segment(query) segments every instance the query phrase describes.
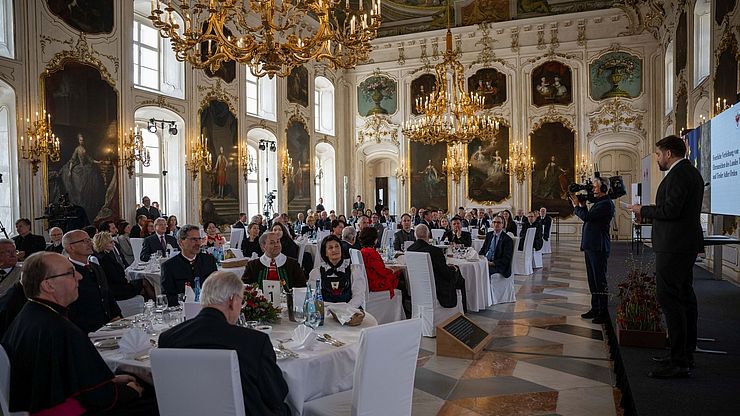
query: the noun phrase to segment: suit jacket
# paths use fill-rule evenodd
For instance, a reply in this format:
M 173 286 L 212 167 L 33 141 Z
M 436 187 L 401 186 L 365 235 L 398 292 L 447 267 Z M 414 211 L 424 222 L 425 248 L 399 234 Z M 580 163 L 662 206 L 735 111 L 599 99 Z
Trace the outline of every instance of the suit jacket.
M 511 276 L 512 265 L 514 250 L 514 241 L 503 229 L 499 236 L 493 255 L 493 259 L 488 261 L 493 261 L 494 265 L 489 267 L 489 274 L 493 274 L 498 273 L 507 278 Z M 495 232 L 490 230 L 487 234 L 482 247 L 478 254 L 486 256 L 491 246 Z
M 306 287 L 307 279 L 301 267 L 295 258 L 288 257 L 284 254 L 280 254 L 275 259 L 279 274 L 284 272 L 287 282 L 288 288 L 299 287 Z M 262 281 L 265 277 L 271 260 L 265 254 L 259 258 L 248 262 L 242 277 L 243 282 L 251 284 L 256 283 L 262 286 Z
M 200 278 L 200 284 L 203 285 L 208 276 L 217 270 L 215 258 L 207 253 L 198 253 L 192 265 L 182 254 L 173 257 L 165 261 L 161 267 L 161 284 L 162 294 L 167 295 L 169 306 L 178 306 L 178 302 L 177 295 L 185 292 L 185 283 L 188 282 L 194 289 L 194 279 L 196 276 Z
M 511 219 L 507 222 L 505 230 L 507 233 L 510 232 L 515 236 L 517 235 L 518 228 L 516 223 L 515 223 L 513 219 L 509 218 Z
M 422 218 L 419 222 L 419 224 L 423 224 L 427 226 L 431 232 L 432 229 L 438 228 L 434 225 L 434 221 L 428 222 L 424 220 Z
M 652 219 L 653 227 L 651 236 L 654 251 L 659 252 L 695 254 L 703 251 L 703 233 L 700 222 L 700 215 L 704 189 L 704 180 L 698 171 L 687 159 L 678 162 L 663 179 L 657 190 L 655 205 L 641 207 L 640 215 L 644 219 Z
M 399 251 L 403 250 L 404 243 L 407 241 L 412 241 L 412 242 L 416 240 L 414 230 L 415 229 L 411 228 L 408 233 L 402 229 L 395 232 L 394 237 L 394 250 Z
M 140 216 L 141 215 L 146 215 L 148 219 L 154 220 L 162 216 L 159 210 L 153 206 L 150 205 L 149 209 L 143 206 L 136 210 L 136 217 Z
M 140 260 L 145 262 L 150 260 L 152 254 L 159 250 L 163 257 L 166 256 L 166 246 L 164 247 L 162 246 L 158 235 L 155 233 L 145 238 L 143 241 L 142 252 L 141 250 Z M 179 246 L 176 239 L 170 235 L 164 234 L 165 243 L 171 246 L 174 250 L 179 250 Z
M 69 305 L 69 316 L 70 320 L 86 333 L 93 332 L 97 330 L 114 318 L 121 316 L 121 311 L 111 293 L 106 276 L 101 266 L 92 262 L 88 262 L 89 268 L 73 263 L 76 270 L 82 275 L 82 279 L 78 282 L 78 291 L 79 295 L 76 301 Z
M 46 242 L 43 236 L 28 233 L 25 237 L 19 235 L 12 238 L 15 244 L 16 250 L 25 252 L 25 259 L 32 254 L 38 252 L 45 251 L 46 247 Z
M 465 231 L 461 231 L 461 235 L 459 238 L 454 234 L 452 230 L 447 230 L 442 238 L 443 241 L 447 241 L 451 243 L 464 245 L 466 247 L 472 247 L 472 237 L 470 232 Z
M 23 287 L 18 280 L 5 293 L 0 296 L 0 339 L 13 321 L 25 304 L 27 299 L 24 293 Z
M 353 205 L 353 209 L 362 211 L 362 214 L 364 214 L 365 208 L 365 203 L 363 202 L 354 202 Z
M 222 312 L 214 308 L 204 307 L 197 316 L 162 333 L 159 338 L 159 348 L 220 349 L 237 351 L 246 415 L 282 415 L 287 414 L 284 402 L 288 392 L 288 387 L 276 362 L 276 357 L 269 336 L 259 331 L 229 324 Z
M 552 224 L 552 219 L 551 217 L 546 215 L 544 218 L 540 218 L 540 222 L 542 223 L 543 227 L 543 240 L 547 241 L 550 237 L 550 233 Z
M 320 229 L 317 226 L 311 227 L 307 225 L 303 225 L 301 229 L 301 233 L 302 235 L 304 234 L 316 232 Z
M 11 270 L 3 279 L 0 283 L 0 295 L 4 294 L 8 290 L 16 283 L 20 280 L 22 268 L 20 265 L 15 265 Z
M 62 253 L 64 249 L 61 243 L 55 246 L 53 243 L 50 243 L 46 245 L 45 251 L 50 252 L 54 252 L 59 254 L 63 254 Z
M 455 307 L 457 303 L 456 283 L 457 277 L 453 269 L 447 265 L 445 255 L 443 250 L 430 244 L 423 240 L 417 239 L 406 251 L 429 253 L 432 265 L 437 298 L 441 306 L 448 308 Z
M 523 251 L 524 247 L 524 241 L 526 237 L 526 232 L 528 228 L 535 227 L 536 231 L 534 239 L 533 249 L 536 251 L 541 249 L 543 245 L 543 228 L 540 222 L 535 220 L 534 224 L 529 224 L 528 220 L 522 222 L 522 227 L 520 232 L 520 236 L 518 248 L 519 251 Z
M 244 223 L 240 221 L 237 221 L 236 223 L 232 225 L 232 229 L 233 228 L 245 229 L 246 228 Z
M 141 238 L 141 234 L 142 230 L 140 226 L 137 224 L 133 226 L 129 234 L 129 237 L 132 238 Z
M 117 301 L 129 299 L 138 295 L 140 291 L 125 278 L 125 271 L 122 265 L 117 261 L 113 252 L 103 252 L 94 254 L 104 272 L 113 298 Z
M 615 213 L 615 206 L 608 196 L 604 196 L 592 205 L 590 208 L 578 206 L 574 208 L 574 213 L 584 222 L 582 228 L 582 235 L 580 249 L 583 251 L 597 251 L 610 253 L 610 225 Z

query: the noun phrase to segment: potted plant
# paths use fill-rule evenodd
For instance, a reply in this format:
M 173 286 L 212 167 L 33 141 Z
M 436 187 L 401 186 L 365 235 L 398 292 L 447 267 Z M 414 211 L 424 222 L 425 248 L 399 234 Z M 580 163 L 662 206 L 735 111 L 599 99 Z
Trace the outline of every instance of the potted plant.
M 242 306 L 242 312 L 246 321 L 276 322 L 280 316 L 280 309 L 272 305 L 264 296 L 256 284 L 254 285 L 245 285 L 244 294 L 244 300 Z
M 652 265 L 645 267 L 630 257 L 627 261 L 627 266 L 628 273 L 626 279 L 618 285 L 619 291 L 617 295 L 619 302 L 617 309 L 617 338 L 620 345 L 627 346 L 662 348 L 666 343 L 666 337 L 662 322 L 662 316 L 656 293 L 656 278 Z

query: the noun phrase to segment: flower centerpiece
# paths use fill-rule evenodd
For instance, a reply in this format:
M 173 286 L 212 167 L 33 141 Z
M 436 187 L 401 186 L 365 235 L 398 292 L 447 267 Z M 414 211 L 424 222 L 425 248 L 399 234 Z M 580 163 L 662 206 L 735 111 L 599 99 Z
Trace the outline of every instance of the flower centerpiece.
M 279 308 L 273 306 L 264 296 L 256 283 L 255 285 L 245 285 L 244 294 L 244 298 L 242 306 L 242 312 L 246 321 L 251 321 L 274 322 L 279 318 L 281 312 Z
M 619 302 L 617 309 L 617 335 L 620 345 L 627 346 L 661 347 L 665 346 L 665 333 L 662 323 L 662 316 L 656 293 L 656 277 L 654 271 L 649 272 L 652 268 L 638 263 L 635 259 L 630 257 L 627 261 L 627 278 L 618 285 L 619 291 L 617 295 Z
M 392 79 L 384 76 L 376 75 L 367 79 L 360 84 L 360 89 L 364 97 L 373 102 L 374 103 L 374 107 L 368 110 L 367 115 L 382 114 L 388 114 L 387 110 L 381 106 L 381 101 L 386 97 L 390 97 L 395 90 L 396 86 Z

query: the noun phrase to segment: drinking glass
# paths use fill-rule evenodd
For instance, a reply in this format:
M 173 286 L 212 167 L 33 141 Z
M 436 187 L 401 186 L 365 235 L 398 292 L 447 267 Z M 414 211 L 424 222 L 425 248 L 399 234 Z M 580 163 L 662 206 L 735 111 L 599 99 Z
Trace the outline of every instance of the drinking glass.
M 309 327 L 313 329 L 316 329 L 319 325 L 321 318 L 320 313 L 319 311 L 315 311 L 310 313 L 309 313 L 305 320 L 304 324 Z
M 161 312 L 165 310 L 168 306 L 168 302 L 167 295 L 161 294 L 163 295 L 157 295 L 156 300 L 156 312 Z
M 178 302 L 180 309 L 182 309 L 184 308 L 185 298 L 185 294 L 183 293 L 179 294 L 178 295 Z

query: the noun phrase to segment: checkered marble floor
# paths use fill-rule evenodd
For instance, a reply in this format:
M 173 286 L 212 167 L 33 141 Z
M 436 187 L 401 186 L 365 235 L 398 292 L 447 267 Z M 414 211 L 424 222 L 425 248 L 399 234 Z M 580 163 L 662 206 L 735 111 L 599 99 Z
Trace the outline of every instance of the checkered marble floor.
M 518 302 L 493 306 L 484 311 L 466 315 L 495 336 L 478 361 L 436 356 L 436 339 L 422 338 L 416 374 L 412 414 L 416 416 L 437 415 L 460 415 L 465 416 L 488 415 L 595 415 L 606 416 L 618 414 L 618 390 L 614 387 L 614 377 L 602 328 L 578 316 L 589 309 L 590 300 L 583 257 L 577 241 L 553 242 L 553 254 L 543 256 L 543 267 L 530 276 L 514 276 Z

